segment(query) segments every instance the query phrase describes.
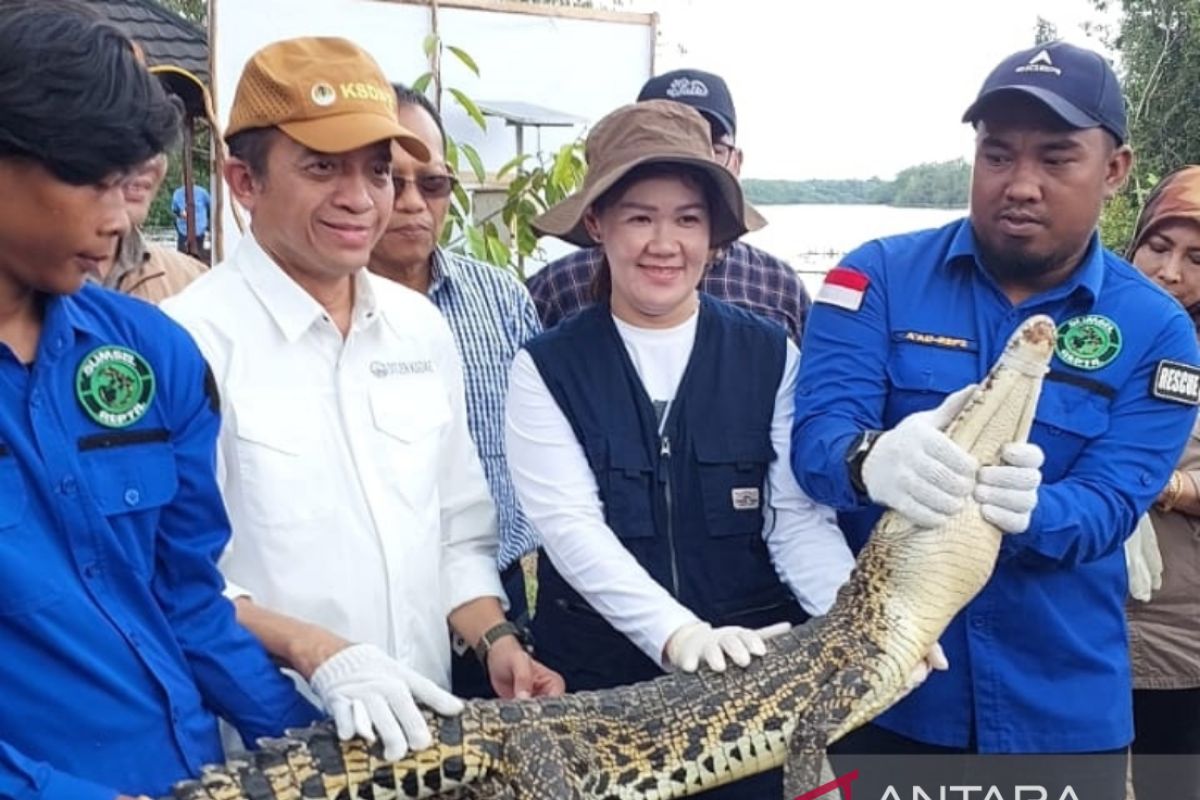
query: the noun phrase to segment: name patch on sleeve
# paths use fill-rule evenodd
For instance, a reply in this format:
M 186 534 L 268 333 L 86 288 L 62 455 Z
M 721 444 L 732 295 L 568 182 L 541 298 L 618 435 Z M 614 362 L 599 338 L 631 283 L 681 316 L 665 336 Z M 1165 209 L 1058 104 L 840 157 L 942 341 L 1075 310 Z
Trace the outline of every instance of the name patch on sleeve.
M 1165 400 L 1187 405 L 1200 405 L 1200 368 L 1191 365 L 1165 360 L 1158 363 L 1152 388 L 1153 396 Z

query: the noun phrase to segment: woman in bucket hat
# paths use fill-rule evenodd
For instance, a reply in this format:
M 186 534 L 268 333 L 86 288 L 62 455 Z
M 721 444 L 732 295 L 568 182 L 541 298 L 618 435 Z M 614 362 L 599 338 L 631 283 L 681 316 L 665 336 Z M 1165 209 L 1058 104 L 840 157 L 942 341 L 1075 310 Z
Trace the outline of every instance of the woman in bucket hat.
M 713 160 L 709 126 L 694 109 L 671 101 L 648 101 L 620 108 L 596 124 L 585 145 L 589 171 L 582 188 L 538 218 L 536 228 L 576 244 L 602 246 L 606 260 L 596 279 L 597 303 L 528 343 L 513 363 L 506 417 L 510 466 L 518 496 L 542 537 L 547 558 L 539 558 L 539 597 L 533 629 L 541 659 L 563 674 L 571 690 L 604 688 L 649 679 L 668 669 L 695 670 L 702 661 L 720 672 L 731 659 L 740 668 L 764 652 L 763 637 L 827 610 L 854 562 L 830 511 L 810 501 L 798 487 L 787 466 L 797 352 L 782 327 L 696 291 L 713 249 L 746 232 L 744 202 L 736 177 Z M 724 798 L 780 796 L 782 788 L 777 771 L 705 796 Z M 700 776 L 703 785 L 723 783 L 728 775 Z

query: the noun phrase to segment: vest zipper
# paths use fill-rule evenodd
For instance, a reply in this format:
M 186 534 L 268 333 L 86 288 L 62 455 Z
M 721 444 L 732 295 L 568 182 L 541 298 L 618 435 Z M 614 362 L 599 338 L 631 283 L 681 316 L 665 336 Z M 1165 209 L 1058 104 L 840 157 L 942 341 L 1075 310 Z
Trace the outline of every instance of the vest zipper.
M 665 434 L 661 437 L 659 466 L 662 476 L 666 513 L 666 529 L 669 549 L 673 597 L 678 599 L 680 595 L 680 584 L 673 529 L 673 513 L 669 466 L 671 453 L 669 437 Z

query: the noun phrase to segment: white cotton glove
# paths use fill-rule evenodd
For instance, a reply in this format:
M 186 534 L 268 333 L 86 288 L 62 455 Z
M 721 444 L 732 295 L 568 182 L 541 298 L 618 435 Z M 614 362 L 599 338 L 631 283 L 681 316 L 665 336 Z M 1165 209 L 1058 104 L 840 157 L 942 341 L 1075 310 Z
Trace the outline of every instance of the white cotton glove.
M 1133 533 L 1125 542 L 1125 553 L 1128 576 L 1128 589 L 1131 597 L 1142 602 L 1149 602 L 1152 596 L 1152 592 L 1161 588 L 1163 568 L 1162 556 L 1157 543 L 1157 536 L 1148 515 L 1142 515 Z
M 464 710 L 463 702 L 412 669 L 391 658 L 378 648 L 368 644 L 356 644 L 339 651 L 320 665 L 313 674 L 310 683 L 326 709 L 334 719 L 339 737 L 346 740 L 357 734 L 368 741 L 374 741 L 376 731 L 383 742 L 385 759 L 396 760 L 404 756 L 410 749 L 422 749 L 432 744 L 432 738 L 427 725 L 416 703 L 420 702 L 442 715 L 457 715 Z
M 1004 465 L 982 467 L 979 471 L 973 498 L 979 503 L 982 517 L 1005 533 L 1023 533 L 1029 526 L 1032 512 L 1037 504 L 1037 493 L 1042 481 L 1040 468 L 1045 460 L 1041 448 L 1032 443 L 1011 443 L 1003 446 L 1000 454 Z
M 790 623 L 783 622 L 756 630 L 735 626 L 716 628 L 705 622 L 698 621 L 681 626 L 669 637 L 665 650 L 665 656 L 668 666 L 686 672 L 693 672 L 698 669 L 701 659 L 714 671 L 723 672 L 726 668 L 726 655 L 738 666 L 747 667 L 753 657 L 766 655 L 765 641 L 788 631 L 791 627 Z
M 879 436 L 863 463 L 862 480 L 871 500 L 896 511 L 918 527 L 935 527 L 943 524 L 962 508 L 974 485 L 978 463 L 973 457 L 942 432 L 965 404 L 976 386 L 972 384 L 946 397 L 937 409 L 911 414 L 892 429 Z

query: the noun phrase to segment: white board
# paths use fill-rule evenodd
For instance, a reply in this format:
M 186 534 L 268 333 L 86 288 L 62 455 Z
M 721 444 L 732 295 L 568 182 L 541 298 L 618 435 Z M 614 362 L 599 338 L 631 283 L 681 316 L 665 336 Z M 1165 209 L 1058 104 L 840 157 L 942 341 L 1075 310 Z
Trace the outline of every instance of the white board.
M 649 15 L 603 12 L 590 15 L 555 10 L 531 13 L 537 6 L 523 6 L 515 11 L 512 4 L 446 0 L 439 6 L 437 28 L 443 42 L 466 51 L 480 67 L 478 78 L 447 51 L 442 64 L 443 86 L 457 88 L 476 101 L 523 101 L 577 116 L 591 123 L 620 105 L 633 101 L 641 85 L 652 75 L 655 31 Z M 340 36 L 352 40 L 372 54 L 392 82 L 410 83 L 429 68 L 421 45 L 432 29 L 432 10 L 426 5 L 378 0 L 210 0 L 216 27 L 211 45 L 216 111 L 222 126 L 226 125 L 240 72 L 253 53 L 270 42 L 300 36 Z M 516 133 L 500 119 L 489 117 L 486 134 L 445 93 L 442 112 L 450 136 L 477 146 L 489 171 L 494 171 L 516 153 Z M 526 129 L 524 151 L 551 151 L 582 134 L 583 127 Z M 239 237 L 226 192 L 221 211 L 226 255 Z

